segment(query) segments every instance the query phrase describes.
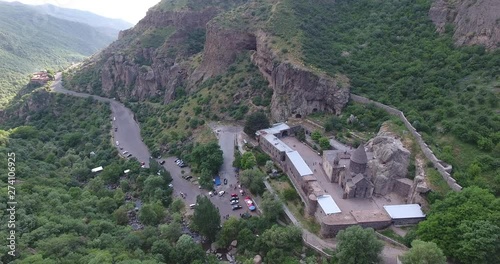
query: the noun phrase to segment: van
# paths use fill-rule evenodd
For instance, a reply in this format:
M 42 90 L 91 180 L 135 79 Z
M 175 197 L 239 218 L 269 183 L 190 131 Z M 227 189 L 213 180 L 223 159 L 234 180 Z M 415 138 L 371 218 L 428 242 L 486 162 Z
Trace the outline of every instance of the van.
M 191 204 L 188 206 L 192 209 L 194 209 L 196 205 L 197 204 Z

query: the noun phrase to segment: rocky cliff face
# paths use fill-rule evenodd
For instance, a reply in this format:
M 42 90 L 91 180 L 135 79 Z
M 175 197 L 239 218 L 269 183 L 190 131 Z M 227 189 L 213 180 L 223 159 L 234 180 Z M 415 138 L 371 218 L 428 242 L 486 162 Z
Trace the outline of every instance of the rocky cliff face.
M 35 113 L 47 108 L 54 101 L 55 97 L 54 95 L 42 90 L 33 92 L 30 96 L 26 96 L 26 100 L 21 101 L 17 101 L 15 105 L 12 105 L 8 108 L 4 110 L 0 110 L 0 123 L 4 123 L 7 119 L 11 119 L 15 117 L 20 118 L 24 118 L 27 120 L 31 119 L 30 113 Z
M 436 26 L 438 32 L 443 32 L 445 28 L 446 23 L 452 23 L 455 27 L 455 31 L 453 36 L 457 45 L 483 45 L 488 49 L 494 49 L 500 47 L 500 1 L 496 0 L 435 0 L 432 5 L 428 15 Z
M 213 20 L 222 10 L 211 7 L 199 10 L 165 11 L 158 9 L 151 9 L 146 16 L 132 29 L 120 32 L 120 39 L 92 60 L 90 64 L 82 68 L 98 69 L 99 82 L 77 89 L 110 97 L 132 100 L 141 100 L 153 99 L 167 103 L 174 99 L 176 87 L 184 87 L 189 92 L 194 92 L 200 83 L 225 72 L 241 52 L 253 50 L 252 61 L 267 79 L 274 92 L 271 104 L 272 118 L 276 121 L 284 121 L 290 116 L 301 117 L 317 111 L 340 113 L 341 109 L 347 104 L 349 97 L 349 85 L 345 78 L 338 78 L 343 80 L 341 85 L 339 80 L 308 69 L 301 65 L 280 59 L 268 45 L 269 37 L 260 29 L 266 26 L 248 26 L 249 22 L 242 22 L 237 25 L 219 18 Z M 201 62 L 198 66 L 191 55 L 195 54 L 185 51 L 190 35 L 195 30 L 203 30 L 206 35 Z M 172 28 L 176 31 L 157 47 L 145 47 L 142 42 L 149 31 Z
M 203 54 L 203 60 L 201 64 L 194 72 L 190 78 L 190 83 L 193 84 L 203 81 L 209 78 L 223 73 L 235 60 L 237 55 L 246 50 L 256 50 L 256 39 L 254 35 L 243 30 L 227 28 L 221 26 L 216 23 L 209 23 L 207 26 L 207 30 L 206 41 Z
M 285 61 L 279 61 L 271 49 L 268 47 L 266 34 L 263 32 L 257 32 L 257 48 L 252 58 L 253 62 L 258 66 L 261 72 L 268 80 L 274 91 L 271 107 L 271 113 L 274 120 L 279 122 L 284 121 L 290 116 L 297 117 L 301 117 L 316 112 L 327 112 L 340 113 L 349 100 L 349 88 L 344 82 L 343 86 L 338 80 L 314 72 L 302 66 Z
M 207 8 L 199 11 L 170 11 L 150 10 L 147 14 L 134 28 L 121 32 L 119 40 L 99 54 L 87 67 L 92 68 L 99 67 L 100 89 L 100 94 L 107 97 L 117 97 L 122 99 L 143 100 L 161 97 L 163 102 L 167 103 L 173 99 L 176 87 L 184 87 L 190 68 L 186 60 L 191 54 L 189 50 L 182 49 L 178 47 L 185 47 L 190 33 L 197 30 L 204 30 L 208 21 L 217 15 L 218 10 L 214 8 Z M 145 47 L 142 42 L 145 38 L 141 34 L 145 32 L 151 32 L 155 30 L 163 30 L 167 28 L 176 31 L 157 47 Z M 90 86 L 76 88 L 88 92 L 94 92 Z M 102 65 L 96 65 L 96 61 L 101 61 Z
M 369 141 L 367 145 L 368 147 L 368 151 L 374 151 L 374 158 L 368 162 L 368 170 L 370 175 L 373 175 L 372 180 L 375 186 L 374 190 L 374 194 L 385 195 L 391 191 L 392 186 L 391 182 L 396 179 L 405 178 L 408 172 L 408 167 L 410 159 L 410 152 L 405 148 L 400 140 L 396 138 L 396 136 L 389 132 L 380 131 L 377 136 Z

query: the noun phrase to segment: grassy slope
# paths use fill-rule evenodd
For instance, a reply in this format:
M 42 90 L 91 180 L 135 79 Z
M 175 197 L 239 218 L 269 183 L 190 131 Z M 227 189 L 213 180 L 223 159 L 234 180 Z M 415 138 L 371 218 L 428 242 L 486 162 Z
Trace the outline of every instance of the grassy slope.
M 0 78 L 0 106 L 5 105 L 8 99 L 27 82 L 27 75 L 37 70 L 48 68 L 59 68 L 81 60 L 112 42 L 111 38 L 86 25 L 59 19 L 46 15 L 40 14 L 25 6 L 13 5 L 0 1 L 0 70 L 3 74 Z
M 309 1 L 301 0 L 290 2 L 303 33 L 302 44 L 302 57 L 306 64 L 315 67 L 332 75 L 340 73 L 346 74 L 351 80 L 353 92 L 364 95 L 381 102 L 395 106 L 402 110 L 435 150 L 439 157 L 453 165 L 460 184 L 466 185 L 477 184 L 490 189 L 500 195 L 499 160 L 500 150 L 500 126 L 498 90 L 500 67 L 500 51 L 486 53 L 482 47 L 454 48 L 450 35 L 438 36 L 428 17 L 429 1 L 378 1 L 374 0 L 336 1 L 323 1 L 313 4 Z M 475 163 L 481 168 L 472 175 L 470 167 Z M 447 146 L 452 146 L 452 153 Z

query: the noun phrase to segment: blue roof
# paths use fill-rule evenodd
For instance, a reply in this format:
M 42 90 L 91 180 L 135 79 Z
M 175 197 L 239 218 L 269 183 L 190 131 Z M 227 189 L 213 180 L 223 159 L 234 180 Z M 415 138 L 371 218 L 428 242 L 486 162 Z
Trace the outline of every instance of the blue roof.
M 217 186 L 221 185 L 220 177 L 218 176 L 216 176 L 215 179 L 215 183 Z

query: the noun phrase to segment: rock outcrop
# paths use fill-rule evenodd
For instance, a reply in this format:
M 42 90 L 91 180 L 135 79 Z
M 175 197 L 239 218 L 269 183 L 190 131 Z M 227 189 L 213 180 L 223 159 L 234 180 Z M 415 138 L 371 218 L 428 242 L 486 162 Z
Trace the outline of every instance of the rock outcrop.
M 280 61 L 268 45 L 267 37 L 265 33 L 261 31 L 257 33 L 256 50 L 252 57 L 254 64 L 258 66 L 260 71 L 268 80 L 274 91 L 271 106 L 271 113 L 274 120 L 279 122 L 284 121 L 290 116 L 299 117 L 305 116 L 314 112 L 329 112 L 340 113 L 349 100 L 349 87 L 345 84 L 340 84 L 339 80 L 317 73 L 300 65 L 294 64 L 287 61 Z
M 374 185 L 374 194 L 381 195 L 385 195 L 392 191 L 393 186 L 396 179 L 406 178 L 408 171 L 408 167 L 410 159 L 410 152 L 403 146 L 402 142 L 391 133 L 387 132 L 379 132 L 377 136 L 369 141 L 367 145 L 370 152 L 373 151 L 374 155 L 373 159 L 368 162 L 368 170 L 370 175 L 372 175 L 372 181 Z
M 132 100 L 144 100 L 162 96 L 162 102 L 167 103 L 174 99 L 175 88 L 186 86 L 186 80 L 191 70 L 189 64 L 186 59 L 191 55 L 185 48 L 190 33 L 197 30 L 203 31 L 206 25 L 219 12 L 216 8 L 210 7 L 197 11 L 188 10 L 178 11 L 164 11 L 153 9 L 149 10 L 147 14 L 134 28 L 121 32 L 118 40 L 92 59 L 89 64 L 82 67 L 92 69 L 99 68 L 98 74 L 100 79 L 99 90 L 100 95 Z M 174 32 L 162 43 L 155 47 L 150 47 L 143 45 L 144 37 L 143 32 L 152 32 L 156 30 L 166 30 L 170 29 Z M 77 87 L 78 90 L 95 93 L 95 87 L 89 86 L 83 87 Z
M 213 22 L 207 24 L 206 44 L 205 45 L 203 55 L 203 60 L 200 66 L 195 70 L 190 78 L 190 83 L 193 84 L 206 80 L 206 79 L 223 73 L 235 60 L 237 55 L 246 50 L 256 50 L 256 39 L 254 35 L 243 30 L 224 27 Z
M 500 1 L 496 0 L 435 0 L 430 8 L 429 15 L 431 19 L 436 26 L 438 32 L 444 32 L 446 23 L 452 23 L 455 28 L 453 36 L 457 45 L 483 45 L 488 49 L 494 49 L 500 47 Z

